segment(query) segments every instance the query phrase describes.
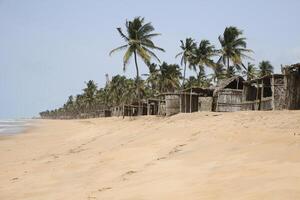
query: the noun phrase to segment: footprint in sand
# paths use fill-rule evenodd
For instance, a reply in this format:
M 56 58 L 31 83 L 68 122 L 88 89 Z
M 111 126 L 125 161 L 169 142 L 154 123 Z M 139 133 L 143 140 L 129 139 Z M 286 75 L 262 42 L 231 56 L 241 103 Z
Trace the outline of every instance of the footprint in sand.
M 111 190 L 113 188 L 109 187 L 104 187 L 100 189 L 98 189 L 98 192 L 102 192 L 107 190 Z
M 182 144 L 175 146 L 169 153 L 169 155 L 172 155 L 178 152 L 182 151 L 183 150 L 179 148 L 185 146 L 188 144 Z
M 128 177 L 138 172 L 136 171 L 131 170 L 129 171 L 128 171 L 122 175 L 122 180 L 124 181 L 128 180 Z

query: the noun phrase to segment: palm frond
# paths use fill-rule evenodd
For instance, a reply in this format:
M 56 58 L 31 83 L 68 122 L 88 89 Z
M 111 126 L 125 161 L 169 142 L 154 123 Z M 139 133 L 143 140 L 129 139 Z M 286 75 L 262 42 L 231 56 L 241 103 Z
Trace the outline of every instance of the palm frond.
M 122 38 L 126 41 L 127 41 L 130 39 L 123 33 L 121 28 L 117 28 L 117 30 Z
M 128 48 L 125 54 L 124 53 L 123 62 L 123 71 L 126 71 L 126 67 L 128 63 L 131 56 L 132 56 L 133 52 L 132 48 Z
M 147 48 L 144 47 L 144 50 L 147 52 L 153 57 L 160 63 L 161 61 L 160 60 L 156 55 L 156 54 Z
M 116 48 L 110 51 L 109 55 L 111 56 L 114 52 L 122 50 L 128 47 L 128 45 L 123 45 L 121 46 Z

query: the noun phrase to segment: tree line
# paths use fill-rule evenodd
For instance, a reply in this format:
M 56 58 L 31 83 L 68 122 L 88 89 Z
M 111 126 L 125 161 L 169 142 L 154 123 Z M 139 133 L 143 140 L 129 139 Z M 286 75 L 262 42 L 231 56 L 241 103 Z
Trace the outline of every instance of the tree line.
M 209 40 L 203 39 L 198 42 L 192 38 L 188 38 L 180 41 L 180 52 L 174 57 L 180 59 L 180 65 L 176 64 L 169 64 L 160 60 L 155 51 L 165 52 L 165 50 L 154 43 L 152 39 L 162 34 L 154 33 L 155 29 L 150 22 L 145 22 L 144 18 L 137 17 L 132 20 L 125 23 L 125 33 L 121 28 L 117 28 L 118 33 L 125 43 L 111 51 L 109 55 L 119 51 L 125 51 L 123 58 L 123 70 L 126 71 L 130 60 L 133 58 L 136 71 L 136 75 L 134 79 L 119 75 L 114 76 L 106 84 L 103 88 L 98 88 L 97 84 L 92 80 L 87 82 L 82 94 L 74 96 L 70 96 L 66 102 L 62 107 L 52 110 L 48 110 L 40 113 L 41 118 L 74 118 L 97 117 L 99 111 L 110 109 L 111 107 L 135 103 L 141 105 L 142 99 L 154 97 L 160 93 L 169 92 L 173 92 L 181 89 L 193 87 L 209 87 L 217 84 L 220 80 L 239 75 L 243 76 L 248 80 L 257 78 L 272 74 L 274 69 L 269 61 L 261 61 L 257 68 L 251 61 L 244 65 L 245 60 L 253 60 L 250 55 L 253 51 L 247 48 L 247 43 L 242 30 L 232 26 L 226 27 L 223 33 L 218 38 L 221 47 L 218 50 Z M 140 75 L 139 70 L 138 59 L 142 61 L 148 68 L 149 73 Z M 186 78 L 186 73 L 187 69 L 192 71 L 196 74 Z M 206 74 L 206 69 L 210 69 L 211 74 Z

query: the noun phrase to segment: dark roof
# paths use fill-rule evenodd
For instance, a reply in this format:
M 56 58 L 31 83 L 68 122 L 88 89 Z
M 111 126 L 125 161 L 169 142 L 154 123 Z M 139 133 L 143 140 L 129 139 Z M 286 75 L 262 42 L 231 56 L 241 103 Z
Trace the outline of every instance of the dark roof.
M 246 84 L 254 83 L 255 82 L 259 81 L 263 79 L 266 79 L 274 77 L 279 78 L 277 77 L 281 78 L 285 76 L 282 74 L 273 74 L 271 75 L 266 75 L 262 77 L 254 79 L 247 81 L 243 82 Z
M 300 63 L 296 63 L 298 64 L 294 64 L 289 66 L 285 66 L 283 69 L 283 70 L 285 74 L 293 72 L 299 72 L 300 70 Z
M 189 93 L 189 92 L 196 93 L 202 95 L 212 95 L 212 94 L 214 90 L 214 88 L 212 87 L 208 88 L 200 87 L 190 87 L 192 88 L 188 88 L 181 91 L 181 93 L 186 93 L 184 92 Z

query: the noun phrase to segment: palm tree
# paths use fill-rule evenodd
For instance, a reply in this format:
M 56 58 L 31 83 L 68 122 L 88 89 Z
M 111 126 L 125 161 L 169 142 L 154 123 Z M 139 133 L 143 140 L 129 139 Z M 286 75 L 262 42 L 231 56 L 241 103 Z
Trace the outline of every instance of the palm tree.
M 249 62 L 248 61 L 247 68 L 246 66 L 244 72 L 243 70 L 243 75 L 246 76 L 247 80 L 251 80 L 256 78 L 257 74 L 257 70 L 254 64 L 253 64 Z
M 259 63 L 259 76 L 262 77 L 264 76 L 273 74 L 273 73 L 274 68 L 273 67 L 269 61 L 263 61 Z
M 146 83 L 148 87 L 149 89 L 150 87 L 150 96 L 152 96 L 157 93 L 160 91 L 158 91 L 159 87 L 158 89 L 159 81 L 159 74 L 160 72 L 158 68 L 157 70 L 157 65 L 153 63 L 149 66 L 149 74 L 145 74 L 143 75 L 147 76 Z
M 165 62 L 164 61 L 160 67 L 159 82 L 160 92 L 172 92 L 179 88 L 180 84 L 181 75 L 180 68 L 177 64 L 170 64 L 170 65 Z
M 181 44 L 180 47 L 182 50 L 183 51 L 179 53 L 174 57 L 176 58 L 180 56 L 181 56 L 181 66 L 184 65 L 184 70 L 182 86 L 184 87 L 184 83 L 186 78 L 186 66 L 190 59 L 191 59 L 192 53 L 196 47 L 196 43 L 195 43 L 194 39 L 190 38 L 186 38 L 185 42 L 181 40 L 180 39 Z
M 207 81 L 206 82 L 205 67 L 208 67 L 212 69 L 213 69 L 217 66 L 216 65 L 213 60 L 212 57 L 217 55 L 217 50 L 216 52 L 215 48 L 213 44 L 212 46 L 208 40 L 200 40 L 202 41 L 198 44 L 200 45 L 194 49 L 191 57 L 190 58 L 191 67 L 192 65 L 194 70 L 195 71 L 197 72 L 198 86 L 205 86 Z M 199 69 L 199 72 L 196 71 L 198 71 Z
M 229 66 L 229 68 L 227 68 L 226 74 L 226 78 L 230 78 L 236 75 L 237 74 L 236 69 L 234 66 Z
M 216 83 L 217 83 L 222 79 L 226 78 L 226 70 L 224 69 L 224 65 L 221 63 L 216 63 L 216 65 L 213 71 L 215 73 L 211 74 L 212 78 L 211 77 L 212 81 L 214 81 Z
M 213 62 L 212 57 L 217 55 L 217 51 L 215 49 L 214 45 L 210 45 L 212 44 L 207 40 L 201 40 L 198 47 L 194 49 L 191 57 L 191 61 L 192 65 L 195 65 L 199 67 L 199 69 L 201 68 L 208 67 L 214 69 L 215 65 L 214 60 Z
M 149 65 L 153 56 L 159 63 L 160 61 L 156 54 L 151 50 L 158 50 L 164 52 L 164 49 L 156 46 L 151 39 L 156 36 L 161 35 L 158 33 L 153 33 L 154 29 L 155 30 L 151 23 L 144 23 L 144 18 L 137 17 L 130 21 L 126 21 L 125 25 L 127 33 L 128 34 L 124 34 L 121 28 L 116 28 L 122 38 L 125 40 L 126 44 L 123 45 L 114 49 L 110 52 L 110 56 L 114 52 L 126 49 L 123 59 L 123 70 L 125 71 L 129 61 L 133 54 L 135 63 L 136 71 L 136 85 L 139 102 L 140 105 L 140 95 L 138 83 L 140 78 L 139 73 L 139 69 L 137 61 L 137 55 L 143 60 L 145 64 Z
M 228 70 L 230 67 L 230 62 L 231 60 L 232 65 L 238 69 L 241 69 L 242 64 L 242 60 L 243 58 L 252 59 L 246 54 L 253 52 L 252 50 L 248 49 L 247 48 L 246 38 L 242 37 L 243 32 L 235 27 L 230 26 L 232 27 L 226 27 L 224 32 L 222 36 L 221 34 L 218 39 L 221 45 L 221 50 L 220 48 L 219 52 L 221 56 L 218 62 L 223 62 L 224 66 L 226 66 Z
M 93 107 L 95 103 L 95 97 L 97 90 L 97 86 L 93 80 L 89 80 L 86 84 L 86 88 L 83 89 L 84 93 L 83 92 L 85 106 L 87 110 L 87 111 L 91 111 L 91 110 Z

